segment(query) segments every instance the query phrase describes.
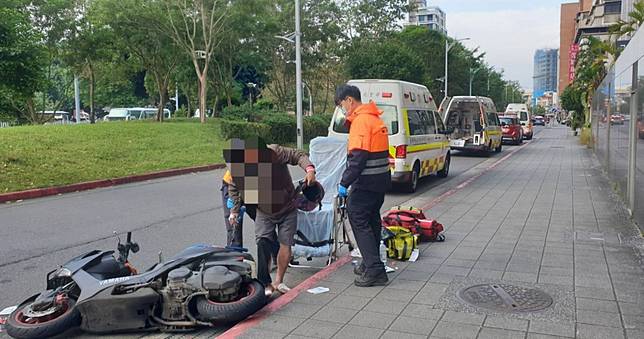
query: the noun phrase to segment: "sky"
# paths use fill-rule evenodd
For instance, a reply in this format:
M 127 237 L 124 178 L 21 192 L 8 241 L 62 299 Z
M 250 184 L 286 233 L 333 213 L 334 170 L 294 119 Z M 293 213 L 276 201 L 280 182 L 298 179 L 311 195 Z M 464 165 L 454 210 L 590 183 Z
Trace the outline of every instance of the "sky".
M 497 70 L 504 70 L 505 78 L 509 80 L 518 80 L 524 89 L 531 90 L 533 86 L 532 80 L 533 72 L 533 57 L 536 49 L 545 48 L 559 48 L 559 33 L 560 9 L 561 3 L 575 1 L 549 0 L 428 0 L 428 5 L 438 6 L 447 14 L 447 28 L 449 36 L 459 38 L 470 38 L 471 40 L 462 43 L 471 49 L 480 46 L 480 50 L 486 52 L 486 61 Z

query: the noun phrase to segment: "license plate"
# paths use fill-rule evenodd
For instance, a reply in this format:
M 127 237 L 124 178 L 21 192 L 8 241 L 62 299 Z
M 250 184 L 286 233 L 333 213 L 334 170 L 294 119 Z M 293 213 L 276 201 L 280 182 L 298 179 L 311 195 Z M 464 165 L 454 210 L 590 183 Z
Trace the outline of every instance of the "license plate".
M 450 146 L 455 147 L 464 147 L 465 143 L 465 140 L 451 140 L 450 142 Z

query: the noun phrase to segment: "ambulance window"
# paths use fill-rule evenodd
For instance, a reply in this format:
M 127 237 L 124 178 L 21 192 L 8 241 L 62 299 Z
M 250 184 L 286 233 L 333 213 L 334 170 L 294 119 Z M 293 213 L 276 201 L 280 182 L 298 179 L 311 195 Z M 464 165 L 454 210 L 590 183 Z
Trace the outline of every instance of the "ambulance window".
M 432 112 L 424 111 L 423 114 L 426 118 L 426 133 L 429 134 L 436 134 L 436 125 L 433 113 Z
M 398 114 L 396 106 L 386 105 L 377 105 L 383 112 L 381 118 L 385 124 L 388 130 L 388 134 L 391 135 L 397 134 L 399 131 L 399 125 Z
M 408 115 L 409 124 L 410 132 L 409 130 L 410 135 L 421 135 L 426 134 L 426 129 L 424 121 L 420 111 L 415 111 L 409 110 Z
M 522 121 L 526 121 L 528 120 L 528 116 L 527 112 L 523 111 L 521 111 L 520 114 L 520 120 Z

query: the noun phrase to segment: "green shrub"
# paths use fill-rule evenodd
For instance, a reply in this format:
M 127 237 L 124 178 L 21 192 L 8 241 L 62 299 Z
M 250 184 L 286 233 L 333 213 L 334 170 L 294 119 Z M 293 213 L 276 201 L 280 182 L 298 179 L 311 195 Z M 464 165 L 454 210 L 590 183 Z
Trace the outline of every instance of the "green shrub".
M 307 142 L 316 137 L 321 136 L 328 136 L 328 129 L 331 119 L 332 115 L 312 115 L 304 118 L 304 137 Z
M 182 107 L 175 111 L 172 115 L 173 118 L 187 118 L 189 113 L 187 109 L 184 107 Z
M 220 134 L 225 141 L 234 138 L 247 138 L 253 136 L 258 136 L 264 139 L 267 143 L 270 142 L 271 132 L 270 126 L 263 123 L 258 123 L 235 120 L 227 119 L 221 119 Z
M 256 107 L 251 107 L 247 105 L 243 105 L 241 106 L 232 106 L 224 108 L 221 113 L 221 117 L 225 119 L 236 120 L 241 120 L 251 122 L 260 122 L 264 117 L 269 116 L 275 113 L 274 111 L 267 109 L 263 109 Z
M 293 116 L 285 114 L 275 113 L 270 115 L 263 118 L 262 123 L 267 125 L 270 127 L 271 141 L 272 143 L 283 144 L 291 143 L 296 141 L 296 118 Z

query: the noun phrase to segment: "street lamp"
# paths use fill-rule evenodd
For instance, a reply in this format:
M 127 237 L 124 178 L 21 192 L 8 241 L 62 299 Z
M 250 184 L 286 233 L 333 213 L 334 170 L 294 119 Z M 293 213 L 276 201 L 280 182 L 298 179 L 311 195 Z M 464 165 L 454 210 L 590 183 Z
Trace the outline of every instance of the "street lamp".
M 253 89 L 257 87 L 257 84 L 255 83 L 249 82 L 246 84 L 249 89 L 249 100 L 251 108 L 252 108 L 253 105 L 252 98 Z
M 454 40 L 451 44 L 446 38 L 445 43 L 445 62 L 444 93 L 444 97 L 447 98 L 448 94 L 448 54 L 452 47 L 454 47 L 458 42 L 463 41 L 470 40 L 470 38 L 465 38 L 461 39 Z

